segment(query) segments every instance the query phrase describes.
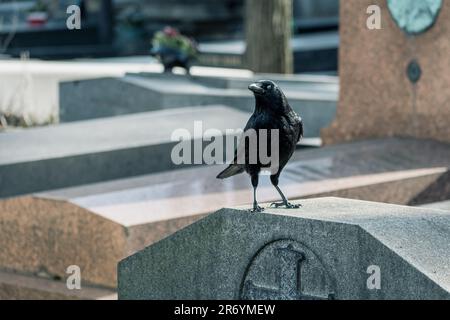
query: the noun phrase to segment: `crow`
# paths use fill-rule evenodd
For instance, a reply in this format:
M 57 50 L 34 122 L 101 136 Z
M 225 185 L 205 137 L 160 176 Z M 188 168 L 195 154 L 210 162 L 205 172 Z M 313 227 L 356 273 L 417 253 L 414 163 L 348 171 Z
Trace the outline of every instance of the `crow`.
M 282 200 L 281 202 L 271 204 L 272 207 L 299 208 L 300 205 L 290 204 L 278 186 L 279 178 L 282 171 L 294 152 L 297 144 L 303 136 L 303 124 L 302 120 L 294 111 L 290 106 L 285 95 L 279 87 L 273 81 L 267 80 L 262 80 L 249 85 L 248 89 L 254 93 L 255 101 L 255 108 L 244 130 L 244 134 L 250 130 L 255 133 L 258 143 L 255 148 L 249 148 L 251 139 L 245 140 L 241 140 L 232 163 L 216 177 L 219 179 L 224 179 L 241 173 L 246 172 L 250 175 L 253 188 L 253 207 L 252 212 L 260 212 L 265 210 L 258 205 L 256 197 L 256 190 L 258 185 L 259 175 L 262 170 L 271 167 L 271 173 L 270 178 L 271 182 L 278 192 Z M 271 142 L 271 130 L 278 129 L 278 146 L 279 158 L 278 165 L 273 169 L 270 164 L 262 163 L 259 152 L 260 144 L 260 139 L 267 139 L 268 154 L 272 157 Z M 252 159 L 250 151 L 259 155 L 252 157 L 257 161 L 248 161 Z M 261 129 L 266 129 L 268 134 L 262 136 Z M 245 161 L 237 161 L 242 158 Z M 245 152 L 244 156 L 241 152 Z

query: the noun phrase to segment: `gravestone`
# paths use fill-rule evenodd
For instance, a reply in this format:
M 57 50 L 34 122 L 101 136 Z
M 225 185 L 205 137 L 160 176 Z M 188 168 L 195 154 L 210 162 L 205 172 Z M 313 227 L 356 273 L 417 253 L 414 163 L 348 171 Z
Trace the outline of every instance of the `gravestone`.
M 420 206 L 423 207 L 433 209 L 445 210 L 450 211 L 450 200 L 446 200 L 448 201 L 443 201 L 435 202 L 423 205 Z
M 323 142 L 328 144 L 357 139 L 394 136 L 405 136 L 435 139 L 446 142 L 450 142 L 450 127 L 448 123 L 450 112 L 448 105 L 450 98 L 450 41 L 450 2 L 441 0 L 419 1 L 350 0 L 341 2 L 340 13 L 341 17 L 340 30 L 341 41 L 340 50 L 340 100 L 338 104 L 337 117 L 330 127 L 322 131 Z M 370 5 L 378 5 L 381 9 L 381 29 L 370 30 L 366 25 L 366 21 L 369 17 L 367 10 Z
M 252 112 L 254 108 L 254 97 L 248 89 L 248 85 L 254 81 L 253 77 L 248 79 L 235 81 L 219 77 L 189 77 L 173 75 L 149 74 L 129 74 L 121 78 L 108 78 L 66 82 L 60 84 L 60 121 L 66 122 L 164 109 L 179 108 L 189 106 L 224 105 L 247 112 Z M 288 97 L 290 105 L 301 115 L 305 123 L 305 137 L 319 137 L 320 129 L 329 125 L 335 116 L 338 83 L 336 77 L 316 77 L 303 78 L 275 76 Z
M 221 182 L 215 178 L 221 168 L 217 166 L 201 166 L 78 186 L 0 200 L 0 247 L 6 249 L 0 251 L 0 269 L 14 271 L 0 274 L 0 296 L 31 297 L 46 297 L 74 298 L 72 291 L 65 289 L 64 279 L 67 265 L 80 265 L 83 279 L 83 290 L 79 292 L 82 298 L 95 298 L 105 296 L 105 292 L 90 291 L 89 285 L 107 287 L 110 292 L 116 290 L 116 264 L 123 258 L 174 233 L 184 227 L 221 208 L 248 204 L 251 200 L 251 188 L 248 176 L 243 174 Z M 450 195 L 449 176 L 450 147 L 438 142 L 401 139 L 388 139 L 377 141 L 352 143 L 296 152 L 280 178 L 282 189 L 290 199 L 307 198 L 322 196 L 337 196 L 400 204 L 421 204 L 446 199 Z M 261 202 L 278 201 L 279 196 L 267 177 L 261 177 L 257 195 Z M 292 244 L 293 252 L 288 251 L 285 260 L 296 258 L 295 251 L 308 251 L 296 243 L 282 242 L 262 251 L 255 261 L 265 261 L 269 253 Z M 254 274 L 259 272 L 259 268 L 249 268 L 248 284 L 254 283 Z M 315 297 L 327 297 L 326 291 L 316 292 Z M 286 264 L 286 272 L 294 272 L 290 264 Z M 248 294 L 252 295 L 253 290 L 251 285 Z M 306 298 L 308 292 L 303 292 L 302 297 Z M 320 269 L 318 264 L 313 268 Z
M 450 232 L 441 232 L 450 228 L 450 213 L 439 210 L 425 209 L 334 198 L 321 198 L 301 201 L 303 207 L 293 210 L 268 209 L 265 213 L 253 213 L 240 209 L 223 209 L 197 222 L 121 261 L 118 266 L 118 299 L 241 299 L 273 300 L 326 299 L 450 299 Z
M 10 272 L 0 271 L 0 300 L 116 300 L 117 296 L 116 292 L 110 289 L 101 288 L 94 286 L 83 284 L 80 290 L 69 290 L 66 285 L 65 281 L 55 281 L 51 279 L 41 277 L 41 278 L 28 275 L 21 275 L 14 272 Z
M 251 83 L 263 79 L 270 79 L 277 83 L 282 89 L 291 92 L 296 90 L 301 92 L 306 91 L 319 92 L 327 95 L 334 93 L 334 97 L 337 98 L 337 94 L 339 90 L 339 78 L 331 75 L 305 74 L 292 74 L 288 75 L 280 74 L 243 74 L 232 76 L 216 76 L 212 75 L 204 76 L 191 76 L 192 80 L 207 87 L 223 89 L 242 89 L 246 90 L 247 86 Z M 143 72 L 138 74 L 138 75 L 152 79 L 161 78 L 160 74 L 148 72 Z M 181 75 L 169 75 L 172 77 L 182 79 L 185 77 Z
M 214 128 L 224 133 L 228 129 L 239 129 L 244 127 L 249 115 L 244 112 L 222 106 L 201 106 L 167 110 L 63 124 L 45 127 L 5 132 L 0 135 L 0 144 L 5 152 L 0 153 L 0 198 L 21 194 L 103 181 L 179 168 L 171 159 L 171 151 L 178 142 L 170 140 L 174 130 L 185 128 L 190 132 L 192 141 L 202 139 L 202 131 L 199 136 L 194 136 L 194 121 L 202 121 L 203 130 Z
M 403 139 L 391 139 L 369 142 L 357 142 L 339 146 L 328 146 L 323 148 L 299 149 L 293 156 L 280 177 L 280 185 L 288 197 L 294 199 L 322 196 L 334 196 L 406 205 L 420 204 L 439 201 L 450 197 L 449 169 L 450 161 L 450 147 L 444 144 L 431 141 L 419 141 Z M 128 224 L 136 225 L 145 224 L 152 220 L 175 218 L 186 218 L 214 212 L 220 208 L 248 204 L 251 200 L 251 186 L 248 175 L 243 174 L 221 181 L 216 179 L 217 173 L 221 171 L 222 166 L 197 166 L 197 167 L 157 173 L 51 191 L 35 195 L 35 198 L 57 199 L 66 201 L 111 220 L 122 222 L 125 217 Z M 257 197 L 264 202 L 277 201 L 279 196 L 267 177 L 261 176 Z M 153 210 L 158 213 L 150 215 Z
M 149 207 L 139 210 L 133 202 L 126 209 L 123 205 L 128 201 L 125 195 L 117 193 L 108 213 L 105 204 L 88 197 L 78 197 L 69 190 L 59 190 L 58 192 L 16 197 L 0 200 L 0 246 L 4 249 L 0 251 L 0 274 L 0 297 L 5 296 L 14 283 L 6 280 L 14 275 L 17 280 L 16 293 L 22 296 L 24 289 L 38 289 L 42 292 L 49 291 L 70 298 L 74 294 L 64 286 L 68 276 L 66 272 L 68 267 L 74 265 L 80 268 L 83 291 L 78 292 L 81 296 L 89 294 L 89 288 L 104 287 L 109 294 L 115 293 L 117 281 L 116 267 L 118 262 L 125 257 L 201 218 L 204 214 L 190 215 L 162 214 L 156 211 L 152 212 Z M 114 211 L 114 206 L 121 211 L 121 215 Z M 45 284 L 55 284 L 49 286 L 49 290 L 45 290 Z
M 294 73 L 300 73 L 327 72 L 335 73 L 337 69 L 338 65 L 339 34 L 336 30 L 322 32 L 317 32 L 307 33 L 303 32 L 299 35 L 294 35 L 291 41 L 294 63 Z M 237 68 L 246 68 L 244 56 L 246 46 L 244 40 L 221 40 L 217 41 L 200 42 L 199 46 L 199 53 L 198 64 L 203 65 L 216 67 Z M 296 20 L 303 23 L 303 27 L 309 24 L 312 26 L 317 22 L 320 24 L 322 22 L 338 25 L 338 19 L 326 19 L 314 21 L 303 19 Z
M 332 281 L 329 276 L 319 257 L 308 248 L 296 241 L 292 240 L 278 240 L 264 246 L 253 258 L 249 265 L 243 281 L 240 298 L 247 300 L 299 300 L 322 299 L 334 299 L 334 294 L 332 286 Z M 280 279 L 273 281 L 273 269 L 277 270 L 274 275 Z M 278 260 L 278 265 L 274 269 L 274 264 L 273 260 Z M 279 281 L 279 286 L 274 288 L 273 283 Z

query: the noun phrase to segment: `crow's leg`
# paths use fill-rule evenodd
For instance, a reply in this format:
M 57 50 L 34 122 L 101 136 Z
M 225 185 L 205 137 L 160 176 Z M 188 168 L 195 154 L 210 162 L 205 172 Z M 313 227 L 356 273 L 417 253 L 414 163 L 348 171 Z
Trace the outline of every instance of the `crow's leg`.
M 172 71 L 173 67 L 170 65 L 164 65 L 164 71 L 162 72 L 167 73 L 172 73 Z
M 253 209 L 249 210 L 252 212 L 260 212 L 264 211 L 264 208 L 260 207 L 257 202 L 256 193 L 256 191 L 258 184 L 259 177 L 257 173 L 251 175 L 251 180 L 253 188 Z
M 278 186 L 279 177 L 279 173 L 276 174 L 271 176 L 270 178 L 273 185 L 276 189 L 280 195 L 282 199 L 282 202 L 273 203 L 272 202 L 271 207 L 279 208 L 280 207 L 284 207 L 288 209 L 292 209 L 301 207 L 301 205 L 297 204 L 293 204 L 289 203 L 287 199 L 284 195 L 281 190 Z
M 190 71 L 191 67 L 189 62 L 184 62 L 186 63 L 183 63 L 182 67 L 186 70 L 186 74 L 187 76 L 191 76 L 191 72 Z

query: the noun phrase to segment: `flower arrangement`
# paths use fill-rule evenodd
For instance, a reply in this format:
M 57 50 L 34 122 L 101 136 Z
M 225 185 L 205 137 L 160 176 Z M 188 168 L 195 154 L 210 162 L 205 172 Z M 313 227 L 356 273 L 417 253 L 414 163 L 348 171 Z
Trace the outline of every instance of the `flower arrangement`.
M 177 29 L 170 27 L 165 27 L 164 30 L 157 32 L 152 41 L 152 54 L 158 57 L 164 66 L 166 71 L 170 71 L 173 67 L 177 66 L 182 67 L 189 71 L 189 65 L 192 60 L 196 58 L 198 53 L 195 41 L 179 33 Z
M 46 23 L 48 19 L 49 15 L 48 14 L 48 7 L 46 3 L 45 4 L 42 0 L 38 0 L 28 11 L 28 14 L 27 19 L 28 23 L 32 25 L 41 25 Z

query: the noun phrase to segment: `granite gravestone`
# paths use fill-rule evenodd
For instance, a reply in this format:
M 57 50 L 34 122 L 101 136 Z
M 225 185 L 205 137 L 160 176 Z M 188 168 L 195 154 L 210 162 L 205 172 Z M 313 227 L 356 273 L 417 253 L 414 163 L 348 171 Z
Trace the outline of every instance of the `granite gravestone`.
M 74 292 L 65 288 L 65 282 L 56 282 L 48 277 L 65 278 L 67 265 L 75 264 L 81 267 L 83 279 L 81 298 L 105 297 L 105 292 L 90 291 L 88 285 L 107 287 L 111 291 L 116 289 L 117 263 L 122 259 L 170 235 L 184 227 L 221 208 L 247 204 L 251 198 L 248 178 L 245 174 L 219 183 L 215 177 L 220 166 L 201 166 L 196 168 L 182 169 L 50 191 L 36 194 L 0 199 L 0 248 L 0 271 L 0 284 L 0 298 L 36 298 L 43 299 L 54 298 L 56 292 L 60 298 L 72 298 Z M 402 204 L 419 204 L 438 201 L 449 198 L 450 190 L 449 186 L 450 146 L 438 142 L 401 139 L 387 139 L 380 141 L 358 142 L 297 152 L 286 167 L 279 183 L 286 187 L 285 194 L 290 199 L 324 196 L 336 196 Z M 318 258 L 302 244 L 294 241 L 277 241 L 263 250 L 252 260 L 246 280 L 246 297 L 258 297 L 265 292 L 260 290 L 262 284 L 255 280 L 263 265 L 278 255 L 280 259 L 280 270 L 291 278 L 296 272 L 295 260 L 302 258 L 302 252 L 311 260 L 317 275 L 326 274 Z M 263 178 L 258 188 L 258 199 L 262 202 L 277 201 L 279 196 L 268 178 Z M 327 298 L 331 290 L 325 286 L 315 293 L 314 297 Z M 306 299 L 312 293 L 302 290 L 301 297 Z M 285 281 L 283 287 L 292 289 L 292 282 Z M 310 272 L 302 276 L 303 282 L 307 281 Z M 308 264 L 301 263 L 302 270 L 308 270 Z M 284 295 L 270 290 L 267 294 Z M 52 285 L 59 284 L 61 291 Z
M 121 115 L 140 112 L 174 108 L 181 108 L 189 106 L 223 105 L 235 108 L 247 112 L 252 112 L 254 107 L 254 97 L 248 89 L 248 85 L 253 82 L 254 78 L 247 78 L 235 80 L 224 77 L 188 77 L 177 75 L 145 74 L 130 74 L 120 78 L 105 78 L 60 83 L 60 122 L 67 122 Z M 281 76 L 261 75 L 262 79 L 269 77 L 279 83 L 288 97 L 290 104 L 297 113 L 301 114 L 304 122 L 309 124 L 305 128 L 305 137 L 319 137 L 321 128 L 328 126 L 335 116 L 338 84 L 336 77 L 323 77 Z
M 197 222 L 121 261 L 118 267 L 118 289 L 119 299 L 255 299 L 259 300 L 298 299 L 450 299 L 450 212 L 334 198 L 302 200 L 303 207 L 295 210 L 266 209 L 266 213 L 254 214 L 240 209 L 223 209 Z
M 337 143 L 350 140 L 392 136 L 404 136 L 435 139 L 446 142 L 450 142 L 450 126 L 448 126 L 450 93 L 448 89 L 450 85 L 450 2 L 439 0 L 350 0 L 341 2 L 340 45 L 340 99 L 337 110 L 337 117 L 330 127 L 321 132 L 325 144 Z M 371 14 L 365 13 L 372 4 L 381 7 L 381 29 L 369 29 L 366 23 Z
M 249 116 L 247 113 L 223 106 L 216 106 L 189 107 L 113 117 L 68 123 L 59 125 L 7 132 L 0 135 L 0 145 L 9 152 L 0 153 L 0 198 L 40 191 L 79 185 L 181 168 L 172 161 L 171 152 L 178 141 L 172 141 L 171 136 L 175 130 L 184 128 L 190 132 L 192 143 L 201 142 L 203 132 L 195 133 L 194 128 L 195 121 L 202 121 L 202 132 L 212 128 L 219 130 L 226 136 L 226 129 L 239 129 L 244 126 Z

